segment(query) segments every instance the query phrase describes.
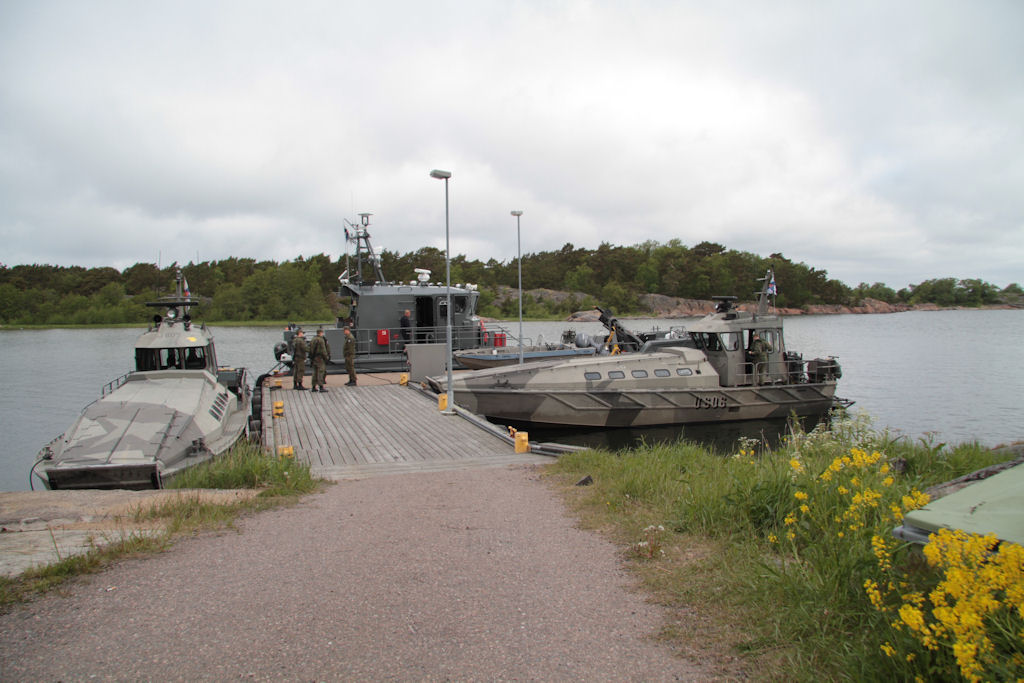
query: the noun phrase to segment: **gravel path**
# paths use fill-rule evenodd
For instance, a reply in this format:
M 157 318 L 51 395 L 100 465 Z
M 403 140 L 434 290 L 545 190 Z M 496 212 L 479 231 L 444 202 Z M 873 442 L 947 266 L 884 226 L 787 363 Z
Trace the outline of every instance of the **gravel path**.
M 0 617 L 0 677 L 4 680 L 467 680 L 705 680 L 714 677 L 652 639 L 664 620 L 663 612 L 630 590 L 631 578 L 619 568 L 615 547 L 594 534 L 576 529 L 559 501 L 529 465 L 505 469 L 467 470 L 389 476 L 340 483 L 292 508 L 260 513 L 241 522 L 240 530 L 181 541 L 168 553 L 123 563 L 78 583 L 62 595 L 48 595 Z

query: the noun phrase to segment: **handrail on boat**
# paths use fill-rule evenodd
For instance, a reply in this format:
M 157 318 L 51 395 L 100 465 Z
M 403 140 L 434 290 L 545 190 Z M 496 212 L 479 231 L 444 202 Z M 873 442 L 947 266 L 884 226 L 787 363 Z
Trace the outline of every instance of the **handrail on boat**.
M 424 343 L 440 343 L 445 341 L 447 333 L 447 325 L 419 326 L 410 329 L 412 339 L 408 342 L 402 339 L 402 327 L 380 328 L 361 328 L 353 330 L 356 338 L 357 354 L 368 353 L 384 353 L 385 349 L 379 342 L 381 332 L 387 332 L 387 342 L 386 353 L 400 353 L 407 344 Z M 473 343 L 463 348 L 501 348 L 495 344 L 496 334 L 503 335 L 506 347 L 518 345 L 518 338 L 502 326 L 492 323 L 482 332 L 474 325 L 456 325 L 452 327 L 453 342 L 459 340 L 474 339 Z M 529 339 L 524 337 L 523 345 L 528 345 Z M 341 350 L 332 349 L 332 356 Z
M 105 396 L 121 386 L 126 382 L 128 377 L 131 373 L 129 372 L 107 383 L 102 389 L 101 396 Z
M 757 385 L 758 372 L 763 366 L 766 379 L 762 384 L 766 385 L 778 383 L 789 384 L 796 384 L 813 383 L 821 381 L 821 377 L 833 380 L 841 377 L 841 370 L 838 363 L 834 357 L 822 359 L 805 360 L 799 357 L 791 357 L 771 360 L 761 363 L 748 362 L 743 365 L 745 372 L 740 374 L 742 384 Z

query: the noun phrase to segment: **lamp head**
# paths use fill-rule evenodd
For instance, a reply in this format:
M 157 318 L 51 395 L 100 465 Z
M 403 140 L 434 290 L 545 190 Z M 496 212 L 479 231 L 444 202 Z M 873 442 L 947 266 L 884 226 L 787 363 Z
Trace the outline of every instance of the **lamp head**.
M 437 179 L 449 179 L 452 174 L 448 171 L 435 169 L 430 172 L 430 176 Z
M 510 215 L 517 217 L 521 216 L 524 212 L 520 210 L 512 210 Z

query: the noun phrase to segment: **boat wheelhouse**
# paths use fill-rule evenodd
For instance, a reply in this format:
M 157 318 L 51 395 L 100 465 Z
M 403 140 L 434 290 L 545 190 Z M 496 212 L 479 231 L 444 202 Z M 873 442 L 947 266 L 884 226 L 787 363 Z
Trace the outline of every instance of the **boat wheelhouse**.
M 351 326 L 356 342 L 355 368 L 361 372 L 407 371 L 406 344 L 446 343 L 449 314 L 451 318 L 452 349 L 501 348 L 508 342 L 508 334 L 500 327 L 488 332 L 476 312 L 480 295 L 475 285 L 458 283 L 450 288 L 451 311 L 448 310 L 449 289 L 442 283 L 430 282 L 430 270 L 416 269 L 417 279 L 409 282 L 392 282 L 385 278 L 379 256 L 373 248 L 368 228 L 371 214 L 362 212 L 359 225 L 348 223 L 345 240 L 355 242 L 354 264 L 341 274 L 338 296 L 351 300 L 348 315 L 337 319 L 333 325 L 312 325 L 322 329 L 333 353 L 327 372 L 343 372 L 344 327 Z M 291 325 L 275 348 L 275 356 L 279 362 L 290 349 L 297 326 Z M 411 326 L 403 329 L 401 321 L 406 310 L 410 311 Z M 306 325 L 307 336 L 311 336 L 310 326 Z

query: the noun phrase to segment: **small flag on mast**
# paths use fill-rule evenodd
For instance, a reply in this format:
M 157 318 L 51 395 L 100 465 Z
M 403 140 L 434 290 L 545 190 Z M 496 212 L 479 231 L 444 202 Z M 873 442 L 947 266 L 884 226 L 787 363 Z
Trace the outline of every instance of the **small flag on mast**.
M 777 296 L 777 289 L 775 279 L 773 274 L 772 276 L 767 289 L 767 294 L 770 296 Z
M 185 298 L 190 298 L 190 289 L 188 284 L 187 279 L 183 278 L 183 294 Z

